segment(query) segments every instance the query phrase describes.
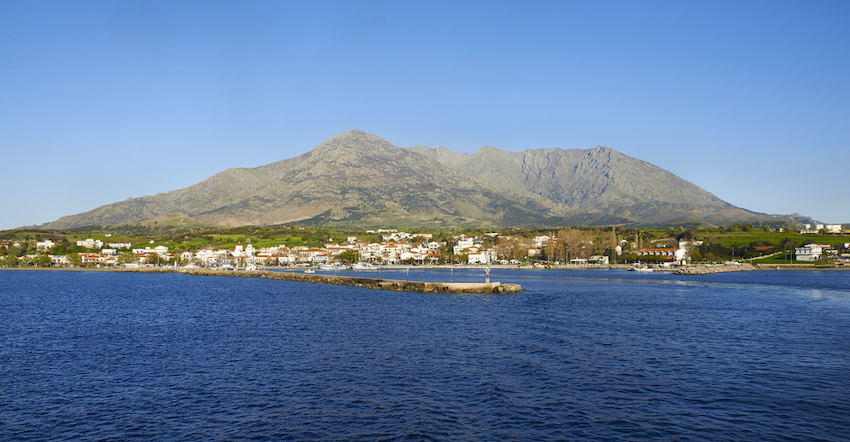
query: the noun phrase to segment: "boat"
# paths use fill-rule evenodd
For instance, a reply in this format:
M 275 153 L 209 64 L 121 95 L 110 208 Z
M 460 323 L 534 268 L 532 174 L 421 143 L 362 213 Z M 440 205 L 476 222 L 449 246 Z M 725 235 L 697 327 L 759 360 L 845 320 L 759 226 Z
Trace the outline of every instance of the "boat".
M 366 262 L 359 262 L 355 264 L 351 267 L 355 270 L 375 270 L 375 266 L 373 264 Z
M 324 270 L 341 270 L 345 269 L 345 267 L 339 263 L 333 263 L 331 264 L 323 264 L 319 265 L 319 269 Z
M 315 270 L 311 269 L 308 269 L 304 270 L 304 273 L 308 274 L 312 274 L 315 273 Z
M 654 269 L 650 266 L 643 266 L 641 267 L 634 267 L 629 269 L 629 271 L 646 272 L 652 272 L 653 270 Z

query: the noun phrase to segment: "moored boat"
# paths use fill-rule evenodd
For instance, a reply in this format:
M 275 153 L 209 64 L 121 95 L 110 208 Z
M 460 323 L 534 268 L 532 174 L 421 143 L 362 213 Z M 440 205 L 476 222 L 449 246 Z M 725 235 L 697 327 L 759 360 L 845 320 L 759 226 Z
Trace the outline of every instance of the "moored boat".
M 375 266 L 373 264 L 366 262 L 358 262 L 352 266 L 353 269 L 358 270 L 375 270 Z

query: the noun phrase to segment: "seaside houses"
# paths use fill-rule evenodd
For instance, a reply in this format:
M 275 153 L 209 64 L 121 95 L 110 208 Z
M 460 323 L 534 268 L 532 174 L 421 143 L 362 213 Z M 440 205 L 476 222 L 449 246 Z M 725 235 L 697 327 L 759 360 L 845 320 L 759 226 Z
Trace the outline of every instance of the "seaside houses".
M 795 248 L 795 259 L 799 261 L 816 261 L 821 259 L 825 251 L 831 247 L 825 244 L 809 244 L 802 247 Z
M 639 256 L 647 257 L 649 256 L 656 257 L 663 260 L 677 262 L 684 262 L 686 257 L 687 252 L 685 248 L 677 247 L 675 248 L 646 248 L 638 251 Z
M 162 258 L 167 258 L 169 248 L 161 245 L 153 248 L 149 247 L 132 249 L 132 253 L 138 255 L 142 255 L 146 256 L 148 255 L 155 254 Z
M 452 250 L 455 255 L 467 254 L 467 264 L 489 264 L 498 261 L 496 249 L 492 248 L 485 249 L 482 246 L 483 241 L 476 238 L 463 235 L 455 237 L 455 244 Z

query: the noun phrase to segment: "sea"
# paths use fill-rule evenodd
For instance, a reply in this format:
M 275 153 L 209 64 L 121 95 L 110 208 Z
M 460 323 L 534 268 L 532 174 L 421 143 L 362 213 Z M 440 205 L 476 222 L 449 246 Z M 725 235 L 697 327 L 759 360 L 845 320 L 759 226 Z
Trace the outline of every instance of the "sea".
M 612 270 L 509 270 L 496 267 L 490 270 L 490 280 L 520 284 L 526 291 L 511 295 L 420 294 L 266 279 L 84 271 L 0 271 L 0 441 L 318 441 L 341 440 L 386 441 L 850 441 L 850 271 L 761 271 L 692 276 Z M 485 269 L 435 270 L 417 269 L 382 272 L 382 279 L 485 282 Z

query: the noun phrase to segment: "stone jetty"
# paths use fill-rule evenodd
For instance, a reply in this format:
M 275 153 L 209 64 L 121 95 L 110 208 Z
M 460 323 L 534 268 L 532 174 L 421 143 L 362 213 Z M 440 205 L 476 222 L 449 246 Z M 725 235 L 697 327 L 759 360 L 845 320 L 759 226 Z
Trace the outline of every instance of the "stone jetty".
M 259 270 L 247 270 L 241 271 L 199 268 L 179 268 L 158 267 L 152 268 L 125 269 L 120 271 L 127 272 L 154 273 L 178 273 L 201 276 L 251 277 L 291 281 L 354 286 L 372 289 L 429 293 L 466 294 L 508 294 L 517 293 L 524 290 L 517 284 L 503 284 L 499 282 L 483 283 L 457 283 L 423 282 L 393 280 L 319 274 L 308 274 L 297 272 L 286 272 Z
M 745 264 L 735 265 L 709 266 L 703 265 L 692 265 L 681 267 L 674 271 L 673 274 L 686 275 L 702 275 L 711 274 L 732 272 L 751 271 L 756 270 L 756 267 L 750 264 L 743 263 Z

